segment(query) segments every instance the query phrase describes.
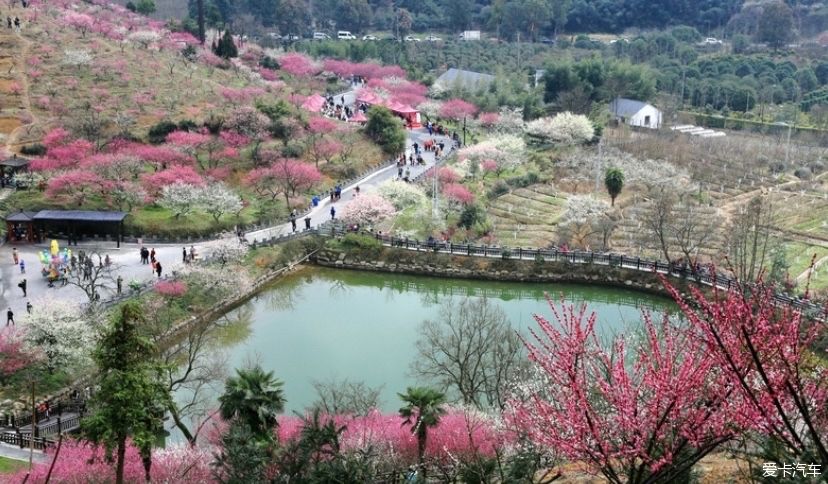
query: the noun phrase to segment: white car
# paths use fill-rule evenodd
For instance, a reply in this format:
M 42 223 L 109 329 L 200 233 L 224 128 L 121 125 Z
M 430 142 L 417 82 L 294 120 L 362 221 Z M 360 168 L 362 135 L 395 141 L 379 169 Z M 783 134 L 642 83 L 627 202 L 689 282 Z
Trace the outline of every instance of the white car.
M 429 42 L 438 42 L 443 40 L 439 37 L 432 35 L 430 35 L 426 37 L 425 40 Z
M 340 40 L 355 40 L 358 38 L 352 34 L 348 31 L 338 31 L 337 35 L 337 39 Z
M 722 40 L 719 40 L 715 38 L 709 37 L 702 42 L 703 44 L 712 45 L 719 45 L 723 43 Z
M 408 36 L 407 36 L 403 39 L 407 42 L 419 42 L 422 40 L 418 38 L 410 35 Z
M 375 41 L 379 39 L 376 36 L 372 35 L 366 35 L 362 37 L 363 42 L 364 41 Z
M 326 33 L 322 32 L 314 32 L 312 38 L 315 40 L 329 40 L 330 36 Z

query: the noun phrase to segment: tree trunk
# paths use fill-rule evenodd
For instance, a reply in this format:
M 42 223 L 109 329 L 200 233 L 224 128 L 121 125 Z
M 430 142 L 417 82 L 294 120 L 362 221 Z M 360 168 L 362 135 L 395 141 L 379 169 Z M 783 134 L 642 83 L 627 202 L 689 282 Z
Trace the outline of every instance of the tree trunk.
M 204 5 L 204 0 L 197 0 L 197 17 L 199 37 L 200 42 L 203 47 L 205 40 L 205 28 Z
M 420 473 L 421 478 L 417 480 L 420 480 L 426 483 L 427 472 L 424 463 L 424 456 L 426 448 L 427 439 L 427 435 L 425 431 L 421 432 L 418 432 L 418 464 L 420 469 L 421 475 Z M 424 425 L 422 422 L 420 425 Z
M 119 438 L 118 445 L 117 456 L 116 471 L 116 475 L 115 484 L 124 484 L 124 466 L 126 447 L 126 437 L 124 436 Z
M 141 452 L 142 462 L 144 468 L 145 474 L 145 481 L 149 483 L 151 480 L 151 471 L 152 461 L 151 448 Z

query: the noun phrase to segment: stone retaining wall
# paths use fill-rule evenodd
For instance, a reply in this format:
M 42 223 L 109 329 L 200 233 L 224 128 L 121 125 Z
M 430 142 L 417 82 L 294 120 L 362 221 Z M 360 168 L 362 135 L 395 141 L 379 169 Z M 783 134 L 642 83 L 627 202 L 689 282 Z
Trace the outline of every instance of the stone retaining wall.
M 598 265 L 548 261 L 543 262 L 511 259 L 474 257 L 428 252 L 416 252 L 402 249 L 384 248 L 380 251 L 345 251 L 327 248 L 317 252 L 312 261 L 321 266 L 335 268 L 442 277 L 519 282 L 545 282 L 574 283 L 617 287 L 631 289 L 663 296 L 669 296 L 657 273 L 645 272 L 631 269 Z M 684 294 L 690 281 L 671 277 L 671 282 Z

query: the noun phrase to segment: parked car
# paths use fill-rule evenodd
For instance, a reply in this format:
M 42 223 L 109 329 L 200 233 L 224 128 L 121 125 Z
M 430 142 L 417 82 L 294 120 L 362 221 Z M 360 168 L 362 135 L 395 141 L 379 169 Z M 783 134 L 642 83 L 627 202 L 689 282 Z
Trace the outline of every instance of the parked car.
M 542 37 L 538 40 L 543 44 L 552 45 L 555 43 L 555 40 L 548 37 Z
M 287 41 L 297 41 L 301 40 L 301 36 L 294 34 L 286 34 L 288 35 L 283 35 L 280 40 Z
M 443 40 L 439 37 L 432 35 L 430 35 L 426 37 L 425 40 L 429 42 L 438 42 Z
M 407 36 L 403 39 L 407 42 L 419 42 L 422 40 L 418 38 L 410 35 L 408 36 Z
M 349 31 L 338 31 L 337 35 L 337 39 L 342 40 L 355 40 L 358 38 Z
M 376 36 L 372 35 L 366 35 L 362 37 L 363 42 L 364 41 L 375 41 L 379 39 Z
M 705 38 L 702 42 L 702 44 L 709 45 L 720 45 L 723 43 L 722 41 L 712 37 L 707 37 L 709 38 Z
M 314 32 L 312 36 L 313 40 L 329 40 L 330 36 L 326 33 L 322 32 Z
M 279 34 L 274 32 L 271 32 L 267 34 L 268 36 L 269 37 L 275 40 L 281 40 L 282 38 L 283 37 Z

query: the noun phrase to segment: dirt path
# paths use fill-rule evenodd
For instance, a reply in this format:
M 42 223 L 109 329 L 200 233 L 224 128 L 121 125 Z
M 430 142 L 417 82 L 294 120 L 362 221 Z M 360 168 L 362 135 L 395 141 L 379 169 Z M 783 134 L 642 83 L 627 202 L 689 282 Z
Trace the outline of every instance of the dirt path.
M 5 145 L 6 152 L 15 153 L 26 142 L 21 140 L 24 133 L 28 134 L 38 122 L 31 108 L 30 86 L 26 74 L 26 59 L 28 58 L 32 43 L 21 34 L 8 29 L 3 29 L 0 33 L 0 44 L 13 44 L 18 50 L 7 57 L 12 59 L 12 65 L 8 72 L 7 80 L 12 80 L 20 86 L 19 96 L 21 104 L 16 119 L 28 119 L 27 123 L 18 125 L 9 132 L 0 131 L 0 134 L 6 134 Z

